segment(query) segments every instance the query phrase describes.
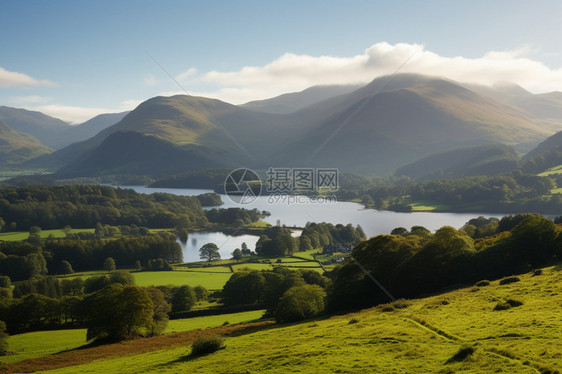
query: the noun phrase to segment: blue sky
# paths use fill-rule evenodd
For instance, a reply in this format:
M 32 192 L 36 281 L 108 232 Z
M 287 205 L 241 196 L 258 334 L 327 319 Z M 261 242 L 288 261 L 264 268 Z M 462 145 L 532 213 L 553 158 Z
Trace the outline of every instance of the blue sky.
M 513 81 L 534 92 L 562 91 L 562 22 L 562 1 L 335 1 L 56 1 L 0 1 L 0 105 L 37 109 L 65 120 L 79 122 L 99 113 L 133 108 L 140 102 L 156 95 L 182 92 L 174 79 L 191 93 L 219 98 L 234 103 L 269 97 L 286 92 L 301 90 L 311 85 L 367 82 L 379 75 L 391 73 L 406 60 L 405 71 L 447 76 L 452 79 L 490 85 L 496 81 Z M 170 78 L 152 58 L 174 77 Z

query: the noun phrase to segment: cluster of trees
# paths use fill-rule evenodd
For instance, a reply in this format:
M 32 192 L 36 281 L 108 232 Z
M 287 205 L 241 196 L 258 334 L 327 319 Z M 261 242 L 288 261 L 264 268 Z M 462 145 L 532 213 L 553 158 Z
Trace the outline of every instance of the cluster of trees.
M 433 234 L 418 226 L 409 230 L 395 230 L 394 235 L 380 235 L 360 243 L 353 250 L 351 260 L 332 271 L 329 275 L 333 282 L 327 297 L 328 307 L 332 310 L 338 310 L 367 307 L 379 303 L 388 302 L 388 296 L 376 285 L 365 271 L 374 277 L 396 298 L 411 298 L 438 291 L 448 287 L 470 284 L 482 279 L 496 279 L 503 276 L 525 272 L 544 265 L 556 258 L 562 257 L 562 239 L 561 230 L 551 221 L 539 215 L 533 214 L 523 214 L 514 216 L 507 216 L 498 221 L 478 219 L 466 225 L 465 229 L 477 227 L 475 223 L 484 223 L 478 227 L 492 235 L 475 240 L 464 230 L 457 230 L 448 226 L 444 226 Z M 477 230 L 472 230 L 472 235 L 478 238 Z
M 0 279 L 0 320 L 5 321 L 10 333 L 58 328 L 66 328 L 83 327 L 88 328 L 88 340 L 95 339 L 119 340 L 134 336 L 150 336 L 160 334 L 166 327 L 169 313 L 190 310 L 197 302 L 208 298 L 209 293 L 203 286 L 191 287 L 186 285 L 180 286 L 136 287 L 133 275 L 126 271 L 114 271 L 107 275 L 90 277 L 85 280 L 81 278 L 63 279 L 52 277 L 45 277 L 16 283 L 12 294 L 8 281 L 4 278 Z
M 562 197 L 558 195 L 549 195 L 551 189 L 556 188 L 557 180 L 547 176 L 538 176 L 524 173 L 518 170 L 506 174 L 489 176 L 471 176 L 425 181 L 417 181 L 408 177 L 390 178 L 373 182 L 368 188 L 356 193 L 354 197 L 359 197 L 366 206 L 371 208 L 401 211 L 412 211 L 407 201 L 426 201 L 449 206 L 451 210 L 479 210 L 484 203 L 488 210 L 508 212 L 541 212 L 549 214 L 556 214 L 562 207 Z
M 112 239 L 88 239 L 82 240 L 72 239 L 46 240 L 38 245 L 27 242 L 6 242 L 0 243 L 0 274 L 7 275 L 14 281 L 23 280 L 48 274 L 67 274 L 76 271 L 83 271 L 99 269 L 104 265 L 104 261 L 110 256 L 119 266 L 136 266 L 138 262 L 149 269 L 157 268 L 161 270 L 169 269 L 169 263 L 181 262 L 183 258 L 181 247 L 176 241 L 175 235 L 165 232 L 160 232 L 144 236 L 131 236 Z M 162 264 L 157 260 L 161 258 Z
M 182 196 L 160 193 L 148 194 L 141 194 L 129 189 L 116 189 L 108 186 L 90 185 L 66 185 L 62 186 L 36 186 L 0 189 L 0 215 L 6 223 L 6 228 L 10 230 L 28 230 L 33 226 L 38 226 L 44 229 L 55 229 L 69 225 L 76 228 L 92 228 L 99 222 L 109 225 L 133 225 L 155 228 L 196 225 L 203 226 L 208 224 L 207 219 L 199 201 L 196 197 Z
M 214 208 L 206 211 L 207 218 L 210 222 L 229 225 L 234 225 L 238 227 L 254 222 L 258 221 L 265 216 L 269 216 L 269 213 L 265 211 L 260 212 L 260 211 L 256 209 L 250 210 L 240 208 L 236 208 L 218 209 Z
M 273 270 L 254 271 L 243 271 L 234 273 L 224 286 L 221 292 L 222 299 L 225 306 L 246 305 L 260 305 L 268 309 L 268 314 L 274 316 L 279 322 L 294 321 L 311 317 L 320 313 L 324 310 L 324 299 L 326 290 L 330 284 L 329 279 L 312 270 L 301 270 L 295 271 L 282 267 L 278 267 Z
M 301 237 L 293 237 L 290 229 L 278 226 L 271 227 L 266 229 L 256 244 L 256 251 L 258 255 L 268 257 L 279 257 L 291 255 L 297 251 L 302 251 L 317 248 L 335 243 L 353 245 L 366 238 L 366 236 L 361 226 L 354 227 L 350 224 L 345 225 L 339 224 L 335 225 L 327 223 L 307 223 L 300 236 Z

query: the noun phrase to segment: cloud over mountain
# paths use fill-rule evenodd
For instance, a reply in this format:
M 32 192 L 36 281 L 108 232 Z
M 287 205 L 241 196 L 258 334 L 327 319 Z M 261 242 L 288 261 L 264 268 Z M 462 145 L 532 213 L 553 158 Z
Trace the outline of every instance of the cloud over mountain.
M 203 82 L 214 84 L 220 87 L 216 92 L 206 92 L 202 94 L 237 104 L 251 100 L 262 99 L 288 92 L 299 91 L 311 86 L 366 83 L 377 77 L 394 73 L 398 70 L 402 73 L 416 73 L 444 77 L 461 82 L 492 85 L 498 82 L 514 82 L 533 92 L 543 92 L 562 89 L 562 68 L 552 69 L 531 57 L 536 51 L 527 46 L 512 51 L 492 51 L 479 58 L 470 58 L 459 56 L 449 57 L 440 55 L 427 49 L 424 45 L 416 44 L 399 43 L 392 45 L 382 41 L 369 47 L 361 54 L 347 57 L 302 55 L 287 53 L 275 60 L 263 66 L 247 66 L 235 71 L 210 71 L 197 78 Z

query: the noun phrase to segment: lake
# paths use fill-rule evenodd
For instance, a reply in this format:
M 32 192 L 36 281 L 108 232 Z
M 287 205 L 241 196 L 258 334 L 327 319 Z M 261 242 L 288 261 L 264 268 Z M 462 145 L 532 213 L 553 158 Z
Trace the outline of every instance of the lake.
M 389 234 L 395 227 L 404 227 L 408 229 L 416 225 L 424 226 L 432 232 L 446 224 L 460 229 L 470 219 L 480 216 L 501 218 L 504 214 L 484 213 L 443 213 L 421 212 L 404 213 L 369 209 L 364 209 L 361 204 L 349 202 L 335 202 L 315 203 L 303 196 L 303 202 L 292 204 L 286 201 L 282 204 L 280 199 L 272 201 L 268 196 L 259 196 L 253 203 L 240 205 L 231 201 L 227 195 L 220 195 L 224 203 L 220 208 L 238 207 L 268 211 L 272 214 L 264 220 L 274 225 L 278 223 L 292 227 L 303 227 L 308 222 L 321 222 L 360 225 L 369 237 L 381 234 Z M 184 255 L 184 261 L 199 261 L 198 250 L 205 243 L 212 242 L 218 245 L 220 249 L 221 257 L 230 259 L 232 251 L 244 242 L 253 250 L 258 238 L 250 235 L 236 236 L 231 236 L 220 233 L 206 233 L 190 233 L 187 244 L 182 244 Z M 200 189 L 151 188 L 140 186 L 123 186 L 120 188 L 131 188 L 138 192 L 147 194 L 157 192 L 171 193 L 176 195 L 191 196 L 212 192 L 212 190 Z

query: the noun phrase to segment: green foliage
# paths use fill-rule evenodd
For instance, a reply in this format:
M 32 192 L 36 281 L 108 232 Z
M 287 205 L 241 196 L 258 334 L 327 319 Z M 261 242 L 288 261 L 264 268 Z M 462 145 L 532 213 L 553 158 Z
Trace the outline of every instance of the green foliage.
M 133 275 L 129 271 L 125 270 L 119 270 L 117 271 L 113 271 L 110 276 L 108 281 L 112 284 L 118 283 L 124 285 L 134 285 L 135 283 L 135 279 Z
M 170 264 L 165 259 L 159 258 L 158 259 L 154 259 L 148 260 L 146 267 L 147 272 L 148 271 L 169 271 L 173 270 Z
M 219 249 L 217 245 L 213 243 L 207 243 L 201 247 L 199 251 L 200 253 L 200 258 L 202 259 L 210 262 L 216 260 L 220 260 L 221 256 L 220 257 Z
M 20 298 L 28 294 L 39 294 L 44 295 L 51 298 L 60 298 L 63 294 L 63 290 L 61 281 L 57 278 L 51 277 L 42 277 L 37 279 L 21 281 L 16 283 L 13 292 L 13 297 Z
M 10 288 L 11 284 L 11 280 L 10 277 L 2 275 L 1 277 L 0 275 L 0 288 Z
M 115 270 L 116 268 L 115 260 L 113 258 L 109 257 L 105 259 L 103 265 L 103 269 L 109 272 L 111 272 Z
M 243 255 L 242 256 L 242 251 L 238 248 L 237 248 L 233 251 L 232 255 L 234 260 L 235 259 L 237 262 L 242 259 Z
M 84 291 L 87 295 L 88 294 L 95 292 L 102 289 L 110 284 L 109 277 L 105 275 L 100 275 L 102 276 L 96 276 L 87 278 L 84 282 Z
M 224 338 L 218 335 L 212 335 L 208 336 L 203 336 L 199 337 L 196 341 L 192 343 L 191 348 L 191 356 L 199 356 L 208 354 L 213 353 L 221 349 L 225 348 Z
M 148 293 L 145 289 L 134 286 L 125 286 L 118 284 L 112 284 L 97 292 L 84 298 L 85 310 L 85 323 L 88 329 L 87 334 L 87 340 L 99 339 L 106 340 L 122 340 L 136 336 L 148 336 L 154 329 L 155 322 L 153 317 L 154 305 Z
M 196 300 L 197 300 L 196 295 L 192 287 L 185 285 L 173 289 L 172 294 L 170 301 L 172 305 L 172 312 L 176 312 L 187 311 L 191 310 L 195 304 Z
M 74 273 L 74 271 L 71 264 L 68 261 L 64 260 L 62 261 L 61 262 L 61 274 L 70 274 Z
M 153 326 L 148 331 L 149 336 L 154 336 L 161 335 L 166 329 L 168 325 L 169 319 L 169 313 L 172 309 L 172 305 L 167 302 L 163 292 L 155 287 L 150 287 L 146 289 L 151 300 L 154 306 L 153 318 L 154 322 Z
M 63 225 L 71 225 L 76 228 L 91 228 L 100 222 L 104 225 L 135 225 L 141 227 L 159 228 L 164 227 L 174 227 L 178 224 L 194 224 L 207 225 L 207 220 L 198 198 L 159 193 L 149 194 L 138 194 L 132 190 L 116 189 L 108 186 L 90 185 L 65 185 L 63 186 L 37 186 L 14 188 L 5 188 L 0 191 L 0 215 L 6 222 L 17 223 L 18 230 L 27 230 L 33 226 L 38 226 L 44 229 L 54 229 L 59 228 Z
M 2 321 L 0 321 L 0 356 L 4 356 L 9 353 L 9 348 L 8 341 L 7 342 L 8 335 L 6 333 L 6 324 Z
M 197 286 L 193 288 L 196 298 L 197 301 L 201 301 L 206 300 L 209 298 L 210 292 L 204 287 L 200 285 Z
M 278 322 L 293 322 L 313 317 L 324 311 L 324 300 L 326 293 L 322 288 L 316 285 L 305 285 L 293 287 L 286 291 L 280 299 L 275 312 L 275 317 Z

